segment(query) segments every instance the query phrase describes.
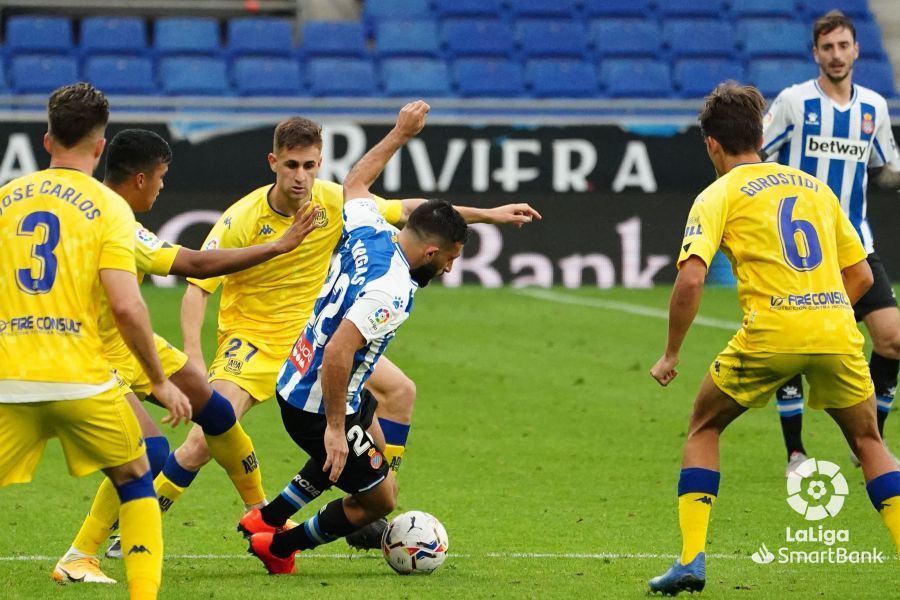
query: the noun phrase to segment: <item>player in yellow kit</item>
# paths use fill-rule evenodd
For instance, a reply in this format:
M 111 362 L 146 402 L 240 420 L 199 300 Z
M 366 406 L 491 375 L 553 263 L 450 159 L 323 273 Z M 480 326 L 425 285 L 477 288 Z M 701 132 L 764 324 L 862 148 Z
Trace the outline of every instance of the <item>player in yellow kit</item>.
M 668 340 L 665 352 L 650 373 L 663 386 L 674 379 L 681 345 L 698 309 L 707 269 L 719 247 L 733 264 L 743 316 L 743 326 L 714 361 L 698 393 L 691 416 L 678 487 L 682 550 L 672 569 L 648 582 L 651 591 L 666 594 L 702 590 L 705 584 L 705 546 L 709 516 L 719 488 L 719 437 L 726 427 L 749 408 L 764 406 L 775 390 L 800 372 L 810 383 L 809 406 L 825 410 L 838 423 L 851 448 L 860 459 L 870 499 L 883 518 L 900 553 L 900 472 L 883 445 L 876 424 L 874 390 L 862 350 L 863 339 L 855 324 L 852 306 L 869 288 L 873 280 L 862 243 L 828 185 L 801 171 L 777 164 L 761 163 L 757 153 L 762 143 L 763 98 L 755 88 L 725 82 L 707 97 L 699 120 L 708 153 L 719 177 L 696 198 L 689 216 L 677 266 L 679 270 L 670 303 Z
M 236 421 L 230 404 L 210 388 L 202 368 L 188 361 L 187 356 L 156 335 L 156 346 L 165 373 L 191 400 L 193 420 L 201 426 L 215 458 L 226 470 L 247 506 L 252 507 L 263 503 L 264 496 L 257 462 L 251 441 Z M 269 243 L 248 248 L 200 252 L 167 243 L 139 224 L 135 224 L 135 248 L 138 282 L 147 274 L 166 275 L 216 276 L 249 267 L 294 249 L 313 227 L 314 211 L 297 215 L 282 237 Z M 166 141 L 153 132 L 133 129 L 120 132 L 113 138 L 107 150 L 105 185 L 122 196 L 136 212 L 147 212 L 156 200 L 172 157 L 171 149 Z M 154 477 L 164 468 L 169 455 L 168 442 L 138 399 L 147 396 L 152 390 L 147 376 L 116 330 L 105 304 L 101 311 L 100 328 L 104 354 L 115 369 L 119 384 L 138 418 Z M 103 480 L 90 512 L 72 546 L 54 568 L 53 578 L 61 582 L 116 583 L 101 571 L 95 556 L 100 544 L 109 534 L 118 516 L 119 505 L 115 490 L 109 480 Z
M 148 314 L 137 286 L 133 243 L 134 216 L 123 199 L 90 176 L 105 146 L 104 133 L 109 114 L 107 99 L 89 84 L 80 83 L 55 90 L 48 103 L 49 128 L 43 144 L 51 156 L 50 168 L 12 181 L 0 188 L 0 262 L 7 271 L 0 284 L 0 485 L 29 482 L 48 438 L 59 437 L 71 475 L 83 476 L 100 469 L 109 477 L 121 502 L 120 517 L 130 597 L 155 599 L 160 584 L 163 550 L 160 516 L 139 426 L 115 381 L 109 362 L 104 358 L 98 319 L 104 290 L 118 330 L 149 376 L 154 396 L 169 409 L 172 422 L 190 419 L 191 411 L 187 398 L 167 380 L 155 350 Z

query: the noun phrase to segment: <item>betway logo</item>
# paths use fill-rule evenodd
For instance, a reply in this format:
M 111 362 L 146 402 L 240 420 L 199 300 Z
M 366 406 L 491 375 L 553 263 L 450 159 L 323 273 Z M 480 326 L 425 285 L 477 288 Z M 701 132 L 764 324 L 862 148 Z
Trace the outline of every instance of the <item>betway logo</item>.
M 867 162 L 869 150 L 869 144 L 866 142 L 836 138 L 816 136 L 807 136 L 806 143 L 805 154 L 811 157 L 829 159 L 848 160 L 860 162 Z

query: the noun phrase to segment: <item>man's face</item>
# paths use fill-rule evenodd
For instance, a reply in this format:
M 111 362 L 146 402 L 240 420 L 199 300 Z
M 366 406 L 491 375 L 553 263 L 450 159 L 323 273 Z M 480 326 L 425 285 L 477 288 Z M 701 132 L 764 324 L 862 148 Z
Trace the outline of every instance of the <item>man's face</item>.
M 276 175 L 276 187 L 280 194 L 296 203 L 309 199 L 317 173 L 321 165 L 321 148 L 314 146 L 307 147 L 281 148 L 275 153 L 269 153 L 268 158 L 271 169 Z
M 858 44 L 854 41 L 852 33 L 844 27 L 839 27 L 826 34 L 822 34 L 818 37 L 816 45 L 813 49 L 815 61 L 824 75 L 835 84 L 842 81 L 850 75 L 853 65 L 859 54 Z
M 431 280 L 439 276 L 452 270 L 453 263 L 461 254 L 463 244 L 459 243 L 455 243 L 445 248 L 434 251 L 429 261 L 415 268 L 410 270 L 410 274 L 414 281 L 421 287 L 426 287 Z
M 160 192 L 164 187 L 164 178 L 168 171 L 169 165 L 165 163 L 159 163 L 156 167 L 149 172 L 144 174 L 144 184 L 142 190 L 141 197 L 143 208 L 138 212 L 142 212 L 150 210 L 155 202 Z

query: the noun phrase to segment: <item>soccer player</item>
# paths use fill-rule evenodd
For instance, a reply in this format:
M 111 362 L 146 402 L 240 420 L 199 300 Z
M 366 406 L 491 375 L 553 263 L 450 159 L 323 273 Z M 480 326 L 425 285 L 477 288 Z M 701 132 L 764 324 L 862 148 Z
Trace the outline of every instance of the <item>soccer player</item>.
M 155 344 L 165 373 L 189 398 L 193 411 L 193 421 L 202 427 L 212 453 L 228 473 L 245 503 L 250 507 L 260 504 L 264 498 L 257 462 L 251 441 L 236 421 L 231 404 L 210 388 L 203 370 L 159 336 L 155 336 Z M 138 223 L 134 225 L 138 282 L 145 274 L 195 276 L 216 276 L 249 267 L 293 250 L 313 228 L 315 212 L 301 210 L 281 239 L 248 248 L 221 250 L 195 251 L 162 241 Z M 108 145 L 104 184 L 124 198 L 135 212 L 149 211 L 163 186 L 163 181 L 172 159 L 171 149 L 166 141 L 151 131 L 130 129 L 119 132 Z M 100 328 L 104 354 L 115 369 L 120 387 L 138 419 L 154 477 L 160 472 L 169 458 L 168 442 L 138 399 L 152 392 L 147 376 L 116 330 L 108 311 L 101 310 Z M 116 583 L 101 571 L 96 555 L 99 546 L 114 527 L 119 511 L 119 500 L 109 479 L 102 481 L 90 512 L 70 548 L 55 566 L 53 578 L 60 582 Z M 118 542 L 106 554 L 121 557 Z
M 149 316 L 135 279 L 134 216 L 125 201 L 91 176 L 105 146 L 104 133 L 110 111 L 104 94 L 85 83 L 61 87 L 50 96 L 44 147 L 51 154 L 50 168 L 14 179 L 0 189 L 0 231 L 4 232 L 0 250 L 0 262 L 9 274 L 0 279 L 0 431 L 0 486 L 29 482 L 49 437 L 59 437 L 70 473 L 80 477 L 101 469 L 107 475 L 121 504 L 120 518 L 129 592 L 132 598 L 156 598 L 160 583 L 163 552 L 160 514 L 140 429 L 103 354 L 98 321 L 104 291 L 116 326 L 146 373 L 153 394 L 170 412 L 168 419 L 174 424 L 191 417 L 189 400 L 166 378 L 154 345 Z
M 690 420 L 678 486 L 678 512 L 683 541 L 682 552 L 668 572 L 649 581 L 650 591 L 667 594 L 704 589 L 705 581 L 705 545 L 709 516 L 719 488 L 719 439 L 724 429 L 749 408 L 765 406 L 774 390 L 799 373 L 810 383 L 809 406 L 824 410 L 836 421 L 861 463 L 870 500 L 881 515 L 900 554 L 900 472 L 882 443 L 876 424 L 873 385 L 863 353 L 863 337 L 854 323 L 852 305 L 871 287 L 873 278 L 861 240 L 828 185 L 795 168 L 759 161 L 764 100 L 756 89 L 728 82 L 717 87 L 707 98 L 699 120 L 706 148 L 719 178 L 698 195 L 690 212 L 677 266 L 679 270 L 670 301 L 668 339 L 664 353 L 650 373 L 664 387 L 675 377 L 681 345 L 698 310 L 708 266 L 719 247 L 730 260 L 737 276 L 739 300 L 744 313 L 743 326 L 711 365 L 697 395 Z
M 871 335 L 873 348 L 869 363 L 877 398 L 878 430 L 884 436 L 884 424 L 892 406 L 897 384 L 900 353 L 900 314 L 890 280 L 874 248 L 872 232 L 866 216 L 866 189 L 870 169 L 876 184 L 887 189 L 900 189 L 900 159 L 893 136 L 885 98 L 874 91 L 852 83 L 852 72 L 859 50 L 853 22 L 838 11 L 832 11 L 818 19 L 812 28 L 813 56 L 820 69 L 819 78 L 787 88 L 776 98 L 764 120 L 764 139 L 761 156 L 795 167 L 824 181 L 840 199 L 841 206 L 863 243 L 876 282 L 854 307 L 856 320 L 864 322 Z M 808 458 L 802 440 L 803 380 L 798 375 L 775 392 L 788 457 L 787 476 Z M 850 458 L 858 465 L 855 455 Z
M 394 128 L 355 165 L 344 182 L 345 236 L 309 320 L 280 371 L 276 390 L 285 428 L 297 445 L 310 455 L 310 459 L 277 499 L 263 508 L 247 512 L 238 527 L 250 536 L 250 551 L 261 560 L 271 575 L 293 573 L 295 552 L 328 543 L 390 513 L 396 504 L 395 478 L 382 454 L 383 438 L 379 424 L 373 418 L 375 401 L 361 390 L 396 331 L 409 317 L 417 288 L 450 269 L 468 237 L 466 221 L 446 201 L 429 201 L 414 209 L 402 231 L 393 227 L 381 216 L 369 189 L 393 154 L 423 128 L 429 106 L 419 100 L 403 107 Z M 333 483 L 349 495 L 331 502 L 304 524 L 284 531 L 285 522 L 315 491 Z

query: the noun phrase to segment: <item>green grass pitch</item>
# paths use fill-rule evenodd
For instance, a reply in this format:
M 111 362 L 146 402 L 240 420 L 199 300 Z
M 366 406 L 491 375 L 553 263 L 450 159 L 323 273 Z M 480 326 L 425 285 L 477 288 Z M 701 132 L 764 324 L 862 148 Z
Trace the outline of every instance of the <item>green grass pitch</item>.
M 443 568 L 428 578 L 395 576 L 377 553 L 351 553 L 342 540 L 298 557 L 298 573 L 292 577 L 268 577 L 234 529 L 242 507 L 222 470 L 211 464 L 163 521 L 167 553 L 161 598 L 259 599 L 264 598 L 636 598 L 644 596 L 647 579 L 666 570 L 679 547 L 675 489 L 688 416 L 695 391 L 709 363 L 734 332 L 719 326 L 695 326 L 686 341 L 678 379 L 663 390 L 647 374 L 665 344 L 666 321 L 640 309 L 666 310 L 669 290 L 551 290 L 549 298 L 536 298 L 511 289 L 433 288 L 419 292 L 415 313 L 393 342 L 387 354 L 418 383 L 418 399 L 407 456 L 400 474 L 400 510 L 419 509 L 435 513 L 449 531 L 451 553 Z M 706 598 L 886 598 L 897 592 L 897 561 L 879 565 L 754 564 L 749 557 L 763 542 L 770 548 L 784 545 L 785 527 L 807 527 L 785 502 L 784 454 L 776 412 L 773 405 L 742 417 L 723 438 L 721 496 L 714 508 L 709 537 Z M 49 576 L 57 556 L 65 551 L 91 502 L 99 476 L 76 480 L 66 474 L 57 442 L 51 442 L 32 484 L 0 491 L 0 598 L 125 598 L 124 572 L 121 561 L 103 560 L 107 573 L 121 581 L 118 586 L 54 585 Z M 840 464 L 851 488 L 843 511 L 825 526 L 850 530 L 850 548 L 876 547 L 893 557 L 891 541 L 866 497 L 861 474 L 850 465 L 842 438 L 825 413 L 807 413 L 804 437 L 812 454 Z M 250 412 L 244 424 L 255 442 L 268 494 L 274 497 L 306 459 L 283 431 L 275 403 L 268 402 Z M 179 345 L 178 310 L 182 291 L 144 287 L 157 331 Z M 733 289 L 708 289 L 700 313 L 707 318 L 736 323 L 740 316 Z M 207 360 L 214 349 L 214 308 L 211 304 L 205 336 Z M 887 438 L 900 438 L 900 417 L 889 420 Z M 187 431 L 181 427 L 169 436 L 174 448 Z

